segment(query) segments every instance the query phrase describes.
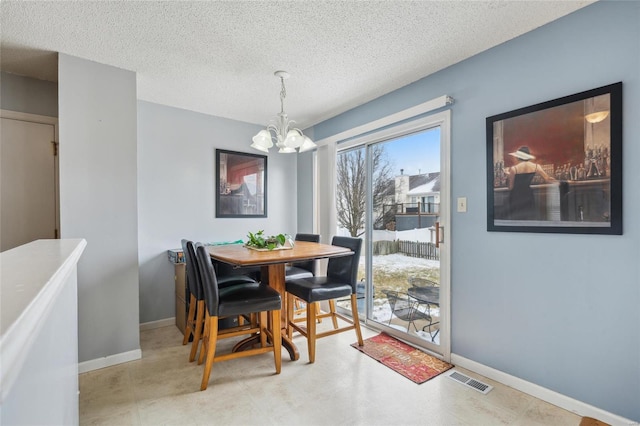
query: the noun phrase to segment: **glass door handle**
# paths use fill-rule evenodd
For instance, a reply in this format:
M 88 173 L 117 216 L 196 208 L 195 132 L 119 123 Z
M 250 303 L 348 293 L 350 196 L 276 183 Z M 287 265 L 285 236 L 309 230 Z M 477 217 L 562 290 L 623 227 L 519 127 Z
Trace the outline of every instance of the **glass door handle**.
M 443 242 L 445 241 L 441 240 L 441 236 L 440 229 L 444 227 L 442 227 L 440 226 L 440 222 L 435 222 L 435 247 L 438 248 L 439 248 L 441 243 L 445 243 Z

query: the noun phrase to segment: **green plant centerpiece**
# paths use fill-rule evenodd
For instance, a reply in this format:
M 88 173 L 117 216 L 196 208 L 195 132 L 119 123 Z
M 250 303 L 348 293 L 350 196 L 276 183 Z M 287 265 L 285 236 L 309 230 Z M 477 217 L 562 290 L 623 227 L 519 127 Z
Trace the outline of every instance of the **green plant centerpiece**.
M 279 247 L 283 247 L 288 239 L 291 240 L 284 234 L 280 234 L 273 236 L 265 236 L 263 230 L 253 233 L 249 232 L 247 236 L 248 240 L 246 246 L 255 248 L 260 249 L 266 249 L 271 250 L 275 249 Z

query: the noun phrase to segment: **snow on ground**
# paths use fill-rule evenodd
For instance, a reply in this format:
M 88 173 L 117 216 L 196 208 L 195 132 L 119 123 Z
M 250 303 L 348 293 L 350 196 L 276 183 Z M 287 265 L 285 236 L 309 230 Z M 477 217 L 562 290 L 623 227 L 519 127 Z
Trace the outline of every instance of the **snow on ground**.
M 401 274 L 409 271 L 436 269 L 440 267 L 440 261 L 420 258 L 410 257 L 400 253 L 393 254 L 373 256 L 373 269 L 381 269 L 390 274 L 396 273 Z M 395 324 L 388 324 L 392 316 L 392 311 L 387 300 L 383 299 L 376 299 L 373 304 L 372 318 L 376 321 L 404 331 L 406 331 L 406 326 Z M 430 334 L 419 329 L 418 333 L 414 333 L 413 326 L 411 326 L 411 333 L 418 335 L 426 340 L 431 340 Z M 439 308 L 434 306 L 430 306 L 430 313 L 435 319 L 439 318 Z M 360 261 L 360 265 L 363 270 L 365 263 L 365 256 L 361 256 Z M 422 305 L 418 308 L 423 311 L 427 309 L 426 305 Z M 439 345 L 439 336 L 435 336 L 435 341 Z M 364 307 L 359 306 L 360 310 Z
M 390 327 L 397 329 L 403 332 L 407 331 L 406 323 L 397 324 L 395 323 L 388 323 L 392 316 L 392 312 L 389 305 L 386 301 L 381 305 L 374 305 L 373 314 L 372 316 L 373 320 L 389 326 Z M 428 331 L 420 329 L 416 332 L 412 324 L 409 329 L 410 334 L 414 334 L 426 340 L 431 341 L 431 335 Z M 431 308 L 430 312 L 435 322 L 439 321 L 439 308 Z M 439 332 L 436 336 L 435 332 L 438 328 L 438 326 L 433 326 L 432 331 L 435 336 L 434 342 L 438 344 L 440 343 L 439 338 Z M 421 322 L 419 326 L 426 324 Z
M 390 320 L 392 313 L 389 303 L 385 300 L 382 304 L 374 304 L 373 309 L 373 319 L 379 322 L 386 323 Z M 430 307 L 429 313 L 434 317 L 439 318 L 439 308 L 435 307 Z M 418 307 L 421 311 L 425 311 L 427 309 L 423 306 Z
M 423 268 L 428 269 L 439 268 L 440 264 L 439 260 L 432 260 L 407 256 L 400 253 L 394 253 L 396 254 L 382 255 L 373 257 L 373 265 L 374 269 L 379 268 L 389 272 L 402 272 L 408 269 L 416 269 Z M 361 256 L 359 265 L 364 266 L 365 262 L 365 256 Z

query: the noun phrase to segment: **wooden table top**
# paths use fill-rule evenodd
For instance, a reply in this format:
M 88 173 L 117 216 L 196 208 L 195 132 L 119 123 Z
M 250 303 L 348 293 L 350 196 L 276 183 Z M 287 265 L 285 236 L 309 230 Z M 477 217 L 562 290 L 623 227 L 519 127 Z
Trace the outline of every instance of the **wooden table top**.
M 207 250 L 212 258 L 227 263 L 237 266 L 254 266 L 286 263 L 304 260 L 345 256 L 354 254 L 351 250 L 343 247 L 311 242 L 301 241 L 296 241 L 295 246 L 291 249 L 264 251 L 259 251 L 248 248 L 240 244 L 235 244 L 216 246 L 207 246 Z

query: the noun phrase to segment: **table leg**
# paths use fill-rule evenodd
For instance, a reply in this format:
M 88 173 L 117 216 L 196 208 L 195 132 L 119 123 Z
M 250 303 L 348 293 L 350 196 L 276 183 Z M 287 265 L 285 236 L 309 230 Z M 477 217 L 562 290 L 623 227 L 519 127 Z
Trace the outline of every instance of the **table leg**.
M 286 337 L 286 328 L 288 321 L 287 312 L 287 304 L 285 278 L 285 264 L 273 264 L 261 267 L 261 280 L 280 293 L 282 304 L 281 316 L 282 342 L 283 347 L 285 347 L 289 353 L 291 360 L 299 360 L 299 353 L 297 348 L 293 342 Z
M 281 314 L 282 346 L 288 351 L 291 361 L 299 360 L 299 353 L 294 343 L 286 336 L 287 315 L 286 302 L 287 304 L 285 278 L 285 264 L 274 264 L 261 267 L 261 278 L 262 282 L 270 286 L 280 293 L 282 303 Z M 233 348 L 234 352 L 248 349 L 255 345 L 260 343 L 260 336 L 251 336 L 237 343 Z

